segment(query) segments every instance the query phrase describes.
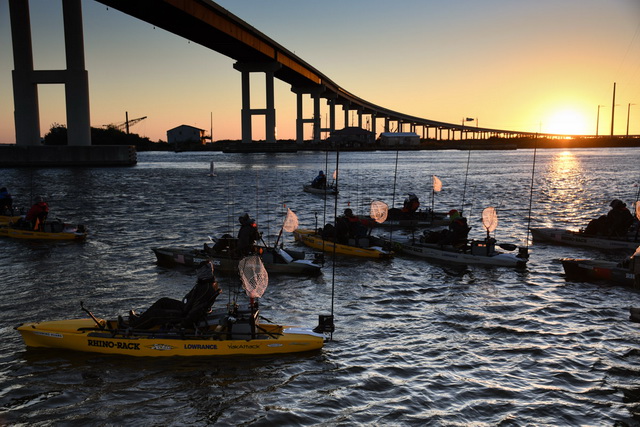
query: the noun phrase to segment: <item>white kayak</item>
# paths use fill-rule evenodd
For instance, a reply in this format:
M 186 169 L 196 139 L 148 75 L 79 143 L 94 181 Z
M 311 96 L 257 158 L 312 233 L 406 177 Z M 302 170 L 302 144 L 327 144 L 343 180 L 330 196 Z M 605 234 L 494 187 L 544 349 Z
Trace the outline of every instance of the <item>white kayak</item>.
M 467 244 L 454 246 L 450 245 L 442 245 L 435 243 L 426 243 L 414 238 L 410 238 L 405 240 L 392 239 L 393 248 L 401 253 L 429 259 L 452 263 L 472 265 L 500 266 L 509 267 L 525 267 L 528 260 L 528 254 L 526 248 L 522 248 L 516 253 L 508 253 L 499 251 L 495 249 L 496 244 L 494 239 L 484 240 L 471 240 Z M 516 249 L 515 245 L 502 245 Z

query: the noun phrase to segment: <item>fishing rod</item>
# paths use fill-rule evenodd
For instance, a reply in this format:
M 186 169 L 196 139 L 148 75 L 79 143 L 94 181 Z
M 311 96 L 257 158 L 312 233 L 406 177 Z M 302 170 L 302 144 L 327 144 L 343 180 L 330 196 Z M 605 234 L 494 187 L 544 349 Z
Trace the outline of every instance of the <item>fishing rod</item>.
M 466 191 L 468 175 L 469 171 L 470 159 L 471 151 L 471 147 L 469 144 L 468 149 L 468 155 L 467 164 L 464 183 L 463 190 L 462 202 L 460 211 L 462 215 L 463 211 L 464 213 L 464 207 Z
M 530 230 L 531 218 L 532 205 L 533 191 L 535 172 L 536 159 L 537 151 L 537 137 L 534 143 L 534 149 L 532 166 L 532 170 L 530 190 L 529 210 L 528 217 L 526 239 L 526 247 L 524 248 L 525 252 L 524 255 L 528 255 Z

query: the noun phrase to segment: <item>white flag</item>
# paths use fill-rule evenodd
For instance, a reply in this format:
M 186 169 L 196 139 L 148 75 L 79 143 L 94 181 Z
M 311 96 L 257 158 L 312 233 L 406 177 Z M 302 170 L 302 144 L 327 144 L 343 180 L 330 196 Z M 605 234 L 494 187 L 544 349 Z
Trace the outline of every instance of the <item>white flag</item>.
M 442 189 L 442 183 L 440 179 L 437 176 L 433 175 L 432 177 L 433 187 L 433 191 L 436 192 L 440 192 Z
M 283 229 L 288 232 L 292 232 L 296 230 L 297 229 L 299 224 L 297 216 L 290 208 L 287 208 L 287 214 L 283 225 Z

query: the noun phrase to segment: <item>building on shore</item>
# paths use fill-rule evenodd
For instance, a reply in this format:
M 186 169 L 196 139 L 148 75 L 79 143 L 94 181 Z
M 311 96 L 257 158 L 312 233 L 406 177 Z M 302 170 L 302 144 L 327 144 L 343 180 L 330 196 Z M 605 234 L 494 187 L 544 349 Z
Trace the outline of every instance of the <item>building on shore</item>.
M 379 142 L 381 146 L 416 146 L 420 145 L 420 138 L 418 134 L 414 132 L 384 132 L 380 134 Z

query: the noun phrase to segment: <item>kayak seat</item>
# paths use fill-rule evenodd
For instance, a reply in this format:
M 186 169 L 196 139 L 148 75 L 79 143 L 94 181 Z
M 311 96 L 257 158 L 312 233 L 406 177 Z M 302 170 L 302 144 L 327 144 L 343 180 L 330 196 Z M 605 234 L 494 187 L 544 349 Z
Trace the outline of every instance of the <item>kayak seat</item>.
M 185 297 L 182 301 L 164 297 L 158 300 L 144 312 L 140 316 L 130 311 L 129 320 L 129 326 L 136 329 L 149 329 L 160 326 L 167 329 L 175 327 L 192 328 L 196 328 L 197 323 L 206 319 L 206 315 L 210 310 L 216 299 L 221 292 L 216 281 L 212 280 L 198 281 L 198 282 Z

